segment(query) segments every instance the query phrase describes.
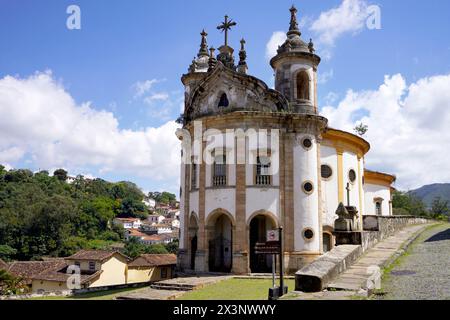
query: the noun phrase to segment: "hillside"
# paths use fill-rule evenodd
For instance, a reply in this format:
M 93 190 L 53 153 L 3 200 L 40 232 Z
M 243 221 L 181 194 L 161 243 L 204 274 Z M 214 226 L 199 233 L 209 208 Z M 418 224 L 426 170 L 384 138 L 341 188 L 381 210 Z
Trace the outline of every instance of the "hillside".
M 427 207 L 431 207 L 432 202 L 435 198 L 439 197 L 443 200 L 450 201 L 450 183 L 446 183 L 442 184 L 433 184 L 424 186 L 415 190 L 411 190 L 410 193 L 418 197 L 424 202 Z
M 123 229 L 110 222 L 116 217 L 136 217 L 145 218 L 149 212 L 143 204 L 144 194 L 136 185 L 130 182 L 121 182 L 113 183 L 98 179 L 90 180 L 79 176 L 71 183 L 67 183 L 67 172 L 57 169 L 52 177 L 46 170 L 36 173 L 24 169 L 7 171 L 0 164 L 0 258 L 7 258 L 13 260 L 29 260 L 38 259 L 44 256 L 68 256 L 81 249 L 100 249 L 112 243 L 123 239 Z

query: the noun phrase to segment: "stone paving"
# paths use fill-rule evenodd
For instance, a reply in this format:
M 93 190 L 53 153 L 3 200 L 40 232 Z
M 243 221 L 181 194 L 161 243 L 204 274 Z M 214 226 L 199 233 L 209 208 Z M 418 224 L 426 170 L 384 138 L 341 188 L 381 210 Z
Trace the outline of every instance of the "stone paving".
M 424 229 L 427 225 L 414 225 L 400 230 L 397 234 L 382 241 L 369 250 L 353 265 L 344 272 L 338 278 L 328 285 L 328 290 L 339 290 L 354 291 L 367 290 L 367 283 L 372 274 L 369 269 L 374 266 L 378 267 L 381 269 L 393 262 L 392 256 L 396 254 L 398 250 L 401 250 L 402 245 L 411 238 L 411 236 Z
M 382 285 L 382 291 L 386 295 L 377 297 L 378 299 L 393 300 L 450 300 L 450 224 L 445 224 L 425 231 L 410 248 L 407 255 L 401 258 L 383 280 Z
M 386 266 L 392 263 L 396 258 L 404 253 L 404 249 L 429 225 L 415 225 L 403 229 L 394 236 L 388 238 L 382 241 L 366 252 L 356 263 L 335 279 L 332 283 L 328 285 L 328 289 L 322 292 L 314 293 L 292 292 L 285 299 L 314 300 L 345 300 L 357 298 L 359 296 L 362 298 L 367 297 L 366 283 L 371 275 L 367 269 L 372 266 L 377 266 L 381 269 Z

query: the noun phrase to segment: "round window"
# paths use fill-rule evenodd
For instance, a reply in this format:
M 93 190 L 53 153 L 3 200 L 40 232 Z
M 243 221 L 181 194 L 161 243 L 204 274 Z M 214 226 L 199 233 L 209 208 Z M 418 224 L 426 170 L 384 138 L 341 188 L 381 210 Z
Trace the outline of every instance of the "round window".
M 302 144 L 304 148 L 308 150 L 312 147 L 312 143 L 311 139 L 307 138 L 306 138 L 302 140 Z
M 310 182 L 305 182 L 303 185 L 303 190 L 306 194 L 310 194 L 312 193 L 314 189 L 313 188 L 313 184 Z
M 355 170 L 351 169 L 349 172 L 349 178 L 350 182 L 354 183 L 356 180 L 356 174 Z
M 325 179 L 329 179 L 332 175 L 332 170 L 330 166 L 328 165 L 322 165 L 321 168 L 321 177 Z
M 308 228 L 303 231 L 303 237 L 307 240 L 312 240 L 314 237 L 314 233 L 312 229 Z

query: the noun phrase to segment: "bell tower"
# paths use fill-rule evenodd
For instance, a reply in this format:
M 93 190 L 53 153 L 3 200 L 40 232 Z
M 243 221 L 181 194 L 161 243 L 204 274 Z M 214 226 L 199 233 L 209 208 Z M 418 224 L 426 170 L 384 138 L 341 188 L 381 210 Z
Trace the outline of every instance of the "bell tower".
M 280 92 L 288 99 L 291 108 L 293 112 L 297 113 L 318 114 L 317 97 L 317 69 L 321 59 L 315 52 L 314 46 L 311 39 L 308 44 L 302 40 L 297 20 L 297 10 L 293 5 L 290 10 L 291 14 L 290 25 L 286 41 L 278 48 L 276 56 L 271 59 L 270 63 L 275 73 L 275 89 Z

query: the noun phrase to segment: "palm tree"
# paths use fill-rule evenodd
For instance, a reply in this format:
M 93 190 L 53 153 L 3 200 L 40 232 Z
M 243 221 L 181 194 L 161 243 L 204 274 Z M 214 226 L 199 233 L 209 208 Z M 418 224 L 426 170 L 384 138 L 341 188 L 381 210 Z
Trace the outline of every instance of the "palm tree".
M 24 279 L 20 277 L 16 277 L 12 275 L 5 270 L 0 270 L 0 294 L 16 294 L 23 293 L 26 288 L 26 284 L 23 281 Z

